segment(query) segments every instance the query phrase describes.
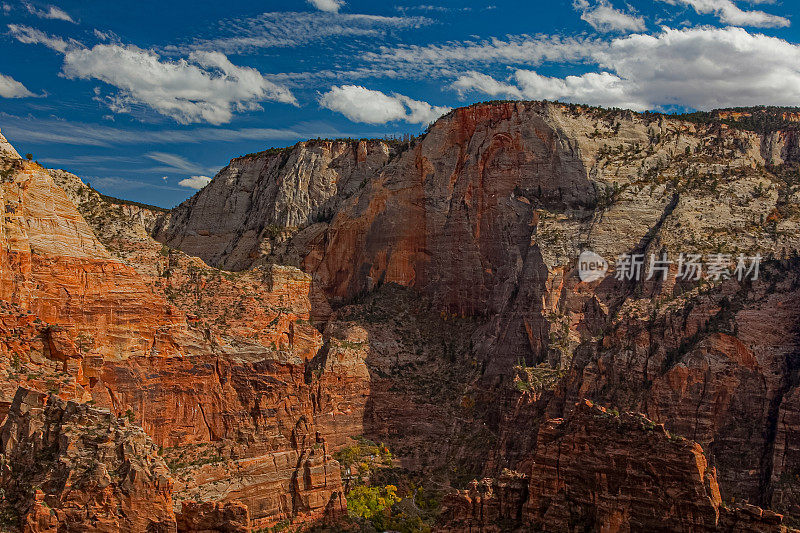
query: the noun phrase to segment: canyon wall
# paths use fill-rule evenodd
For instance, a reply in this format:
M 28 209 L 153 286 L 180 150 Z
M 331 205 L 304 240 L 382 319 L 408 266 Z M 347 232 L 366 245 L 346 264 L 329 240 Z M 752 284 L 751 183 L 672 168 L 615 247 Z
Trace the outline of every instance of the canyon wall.
M 209 261 L 243 268 L 287 258 L 312 276 L 312 292 L 319 290 L 338 309 L 396 283 L 430 300 L 443 315 L 470 321 L 468 340 L 451 359 L 478 370 L 470 385 L 447 401 L 463 415 L 463 404 L 472 406 L 468 415 L 454 422 L 460 440 L 479 424 L 487 428 L 485 474 L 527 467 L 539 446 L 538 434 L 545 420 L 568 416 L 576 403 L 586 397 L 606 406 L 645 414 L 671 431 L 700 443 L 716 471 L 722 495 L 796 515 L 793 443 L 797 364 L 796 252 L 800 246 L 797 168 L 797 134 L 792 125 L 761 133 L 733 124 L 539 102 L 500 102 L 454 110 L 392 156 L 356 190 L 343 190 L 332 218 L 283 231 L 279 246 L 250 247 L 247 254 L 203 250 L 222 237 L 205 204 L 234 206 L 230 195 L 242 190 L 227 172 L 163 220 L 156 238 L 177 245 L 190 235 L 192 251 Z M 763 276 L 755 282 L 711 279 L 705 271 L 701 281 L 677 280 L 679 254 L 698 254 L 705 260 L 725 253 L 730 275 L 740 255 L 764 258 Z M 613 269 L 620 254 L 668 255 L 672 262 L 666 279 L 642 279 L 637 282 L 615 280 Z M 608 260 L 613 270 L 603 281 L 581 283 L 576 266 L 579 253 L 592 250 Z M 246 216 L 270 216 L 280 204 L 257 205 L 250 199 Z M 451 445 L 449 459 L 465 461 L 470 451 Z M 280 183 L 286 176 L 267 172 L 263 177 Z M 248 168 L 257 173 L 263 162 L 250 161 Z M 387 438 L 388 432 L 367 425 L 368 430 Z M 425 420 L 439 420 L 433 409 Z M 263 193 L 246 190 L 252 199 Z M 395 423 L 404 415 L 392 412 Z
M 441 528 L 498 530 L 507 523 L 566 528 L 571 524 L 604 524 L 611 531 L 668 524 L 671 529 L 778 530 L 783 512 L 789 525 L 800 519 L 797 434 L 799 229 L 796 132 L 790 128 L 761 134 L 723 123 L 538 102 L 504 102 L 459 108 L 436 122 L 423 137 L 404 143 L 380 141 L 312 141 L 235 159 L 203 190 L 167 214 L 112 202 L 67 172 L 46 170 L 3 150 L 0 250 L 1 414 L 12 411 L 17 385 L 108 409 L 111 417 L 141 426 L 170 470 L 172 500 L 180 510 L 175 528 L 223 522 L 236 529 L 319 523 L 343 517 L 346 511 L 342 470 L 331 456 L 362 436 L 387 444 L 395 454 L 392 466 L 435 480 L 439 489 L 472 487 L 452 496 L 453 511 Z M 727 255 L 763 256 L 759 280 L 676 280 L 677 262 L 670 265 L 667 279 L 580 281 L 575 259 L 589 249 L 615 264 L 620 253 Z M 613 415 L 615 409 L 647 415 Z M 589 483 L 578 474 L 595 473 Z

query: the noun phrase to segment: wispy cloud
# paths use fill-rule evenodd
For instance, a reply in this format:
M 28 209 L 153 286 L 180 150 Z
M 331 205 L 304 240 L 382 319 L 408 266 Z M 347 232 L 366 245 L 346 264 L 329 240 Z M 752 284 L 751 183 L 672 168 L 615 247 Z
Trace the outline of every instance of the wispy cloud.
M 573 6 L 581 15 L 581 19 L 588 23 L 596 30 L 602 32 L 629 32 L 644 31 L 646 27 L 644 20 L 641 16 L 634 15 L 615 8 L 608 0 L 596 0 L 593 4 L 588 0 L 574 0 Z
M 520 35 L 509 36 L 504 39 L 495 38 L 478 41 L 454 41 L 443 44 L 421 45 L 403 45 L 395 47 L 381 47 L 380 52 L 364 54 L 365 59 L 372 63 L 386 65 L 386 68 L 408 72 L 429 72 L 433 69 L 446 73 L 456 72 L 472 65 L 489 64 L 501 62 L 533 66 L 548 62 L 572 63 L 584 61 L 588 50 L 607 47 L 607 42 L 596 39 L 581 37 L 539 36 Z
M 69 48 L 81 47 L 80 43 L 72 39 L 68 40 L 46 34 L 40 30 L 27 26 L 15 24 L 8 24 L 10 34 L 20 42 L 26 44 L 42 44 L 57 52 L 66 53 Z
M 28 12 L 40 18 L 47 19 L 66 21 L 66 22 L 75 23 L 75 22 L 70 15 L 60 8 L 56 6 L 48 6 L 44 9 L 38 9 L 29 3 L 24 3 L 25 6 Z
M 191 162 L 184 158 L 184 157 L 173 154 L 161 152 L 151 152 L 144 155 L 146 157 L 165 164 L 169 170 L 181 171 L 185 173 L 197 173 L 204 172 L 206 169 L 202 166 Z
M 0 112 L 0 127 L 10 142 L 26 142 L 83 146 L 109 147 L 118 145 L 191 144 L 210 142 L 235 142 L 253 140 L 268 142 L 283 142 L 316 137 L 364 137 L 364 132 L 344 132 L 324 124 L 298 124 L 291 128 L 284 129 L 262 128 L 225 128 L 197 127 L 186 129 L 134 130 L 86 123 L 16 116 Z
M 731 0 L 659 0 L 672 5 L 680 5 L 692 7 L 698 14 L 712 14 L 719 18 L 721 22 L 734 25 L 767 28 L 789 27 L 791 23 L 787 18 L 755 10 L 742 10 Z M 768 4 L 773 2 L 756 1 L 750 3 L 763 4 Z
M 7 98 L 19 98 L 36 96 L 30 91 L 20 82 L 12 78 L 12 77 L 0 74 L 0 97 Z
M 148 181 L 144 181 L 114 176 L 102 177 L 95 177 L 89 176 L 83 178 L 83 181 L 91 184 L 93 188 L 100 190 L 102 192 L 123 193 L 143 189 L 154 189 L 176 191 L 181 191 L 179 188 L 166 185 L 162 185 Z
M 199 39 L 189 44 L 165 47 L 164 52 L 184 54 L 194 50 L 212 50 L 230 54 L 248 52 L 265 48 L 279 48 L 296 47 L 333 38 L 364 38 L 377 39 L 385 37 L 391 32 L 414 29 L 433 24 L 433 20 L 422 16 L 406 17 L 392 17 L 355 14 L 346 14 L 319 12 L 269 12 L 252 18 L 224 20 L 219 23 L 213 38 Z

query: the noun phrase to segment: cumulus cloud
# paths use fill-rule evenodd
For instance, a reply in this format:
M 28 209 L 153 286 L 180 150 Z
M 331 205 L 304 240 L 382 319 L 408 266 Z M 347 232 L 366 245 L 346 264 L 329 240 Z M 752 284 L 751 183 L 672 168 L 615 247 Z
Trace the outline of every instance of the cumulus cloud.
M 633 15 L 617 9 L 612 6 L 607 0 L 597 0 L 595 4 L 590 4 L 589 0 L 574 0 L 573 7 L 581 13 L 581 19 L 588 23 L 596 30 L 602 32 L 628 32 L 643 31 L 646 27 L 643 17 Z
M 319 102 L 322 107 L 341 113 L 351 121 L 372 124 L 381 124 L 393 121 L 402 121 L 421 124 L 432 122 L 450 110 L 450 108 L 433 106 L 425 102 L 414 100 L 406 96 L 398 94 L 388 95 L 382 92 L 355 85 L 333 86 L 331 90 L 321 96 Z
M 721 22 L 732 25 L 769 28 L 774 27 L 790 27 L 790 22 L 787 18 L 766 13 L 762 11 L 746 11 L 741 9 L 731 0 L 659 0 L 672 5 L 680 5 L 692 7 L 699 14 L 712 14 L 719 18 Z M 754 3 L 770 3 L 772 2 L 755 1 Z
M 201 189 L 211 182 L 211 178 L 206 176 L 193 176 L 181 180 L 177 183 L 181 186 L 197 190 Z
M 20 82 L 6 75 L 0 74 L 0 97 L 7 98 L 17 98 L 36 96 L 31 92 Z
M 317 9 L 321 11 L 332 13 L 337 13 L 341 7 L 345 5 L 345 2 L 342 0 L 308 0 L 308 3 L 313 6 Z
M 59 20 L 74 23 L 75 22 L 70 15 L 60 8 L 55 6 L 49 6 L 45 9 L 38 9 L 26 2 L 25 6 L 30 13 L 40 18 L 46 19 Z
M 229 123 L 234 112 L 261 109 L 259 102 L 268 101 L 296 104 L 295 98 L 287 88 L 268 80 L 253 68 L 236 66 L 223 53 L 208 51 L 193 51 L 187 59 L 163 60 L 154 52 L 131 45 L 111 44 L 98 44 L 90 49 L 74 41 L 69 42 L 49 36 L 37 30 L 21 26 L 10 25 L 11 33 L 20 41 L 26 43 L 40 43 L 64 54 L 63 76 L 74 79 L 97 79 L 119 90 L 107 98 L 106 102 L 112 110 L 119 113 L 128 112 L 136 105 L 144 105 L 181 123 L 205 122 L 215 124 Z
M 587 60 L 597 65 L 599 71 L 561 78 L 546 77 L 532 70 L 518 69 L 509 80 L 499 80 L 483 74 L 472 72 L 459 77 L 452 86 L 460 92 L 475 91 L 494 96 L 502 95 L 511 98 L 548 99 L 630 108 L 637 110 L 677 107 L 701 109 L 765 104 L 782 105 L 800 105 L 800 94 L 796 89 L 800 84 L 800 47 L 778 38 L 749 33 L 741 28 L 710 28 L 704 27 L 679 30 L 666 28 L 656 35 L 638 34 L 615 39 L 605 48 L 587 52 Z

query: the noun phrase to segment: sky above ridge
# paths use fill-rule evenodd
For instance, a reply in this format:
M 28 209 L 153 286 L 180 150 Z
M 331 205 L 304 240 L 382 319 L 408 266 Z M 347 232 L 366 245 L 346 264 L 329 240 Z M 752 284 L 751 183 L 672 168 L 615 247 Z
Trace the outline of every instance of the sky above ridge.
M 45 166 L 70 170 L 105 194 L 171 208 L 195 192 L 235 156 L 318 137 L 378 137 L 417 134 L 450 108 L 490 99 L 547 99 L 644 110 L 675 111 L 764 104 L 800 106 L 800 32 L 795 26 L 796 3 L 788 0 L 593 0 L 503 1 L 401 0 L 382 2 L 329 0 L 196 2 L 67 0 L 53 2 L 0 0 L 0 129 L 21 154 L 30 153 Z

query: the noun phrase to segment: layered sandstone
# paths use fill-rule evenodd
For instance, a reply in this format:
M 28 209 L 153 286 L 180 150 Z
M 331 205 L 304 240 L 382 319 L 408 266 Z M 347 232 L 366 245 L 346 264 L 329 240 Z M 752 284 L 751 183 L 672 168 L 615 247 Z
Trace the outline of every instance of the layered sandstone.
M 798 263 L 788 258 L 798 249 L 797 135 L 791 128 L 759 134 L 723 124 L 533 102 L 480 105 L 456 110 L 436 123 L 424 137 L 400 147 L 381 142 L 313 142 L 236 159 L 211 184 L 153 225 L 164 246 L 150 239 L 151 214 L 110 202 L 69 174 L 8 157 L 4 160 L 0 268 L 5 300 L 0 328 L 16 337 L 0 341 L 9 382 L 47 388 L 56 377 L 62 397 L 90 399 L 141 425 L 162 450 L 175 475 L 176 502 L 199 501 L 186 507 L 198 524 L 233 512 L 231 527 L 240 527 L 239 500 L 257 527 L 321 519 L 342 514 L 345 505 L 338 465 L 330 455 L 359 434 L 390 444 L 399 465 L 457 486 L 482 471 L 493 476 L 512 468 L 500 481 L 475 484 L 464 518 L 483 528 L 491 521 L 567 524 L 574 517 L 610 527 L 650 527 L 663 499 L 648 467 L 668 470 L 660 482 L 677 496 L 675 508 L 658 515 L 673 528 L 771 528 L 776 525 L 770 506 L 799 518 L 797 425 Z M 580 283 L 574 260 L 587 247 L 612 260 L 622 252 L 760 253 L 771 258 L 757 282 L 675 282 L 675 265 L 668 281 Z M 642 435 L 630 444 L 613 432 L 638 420 L 583 413 L 586 397 L 620 409 L 641 412 L 670 431 L 698 442 L 704 453 L 680 440 Z M 582 451 L 566 457 L 572 478 L 553 475 L 553 447 Z M 733 498 L 758 505 L 727 512 L 713 493 L 713 477 L 725 502 Z M 662 451 L 661 463 L 635 459 L 648 445 Z M 597 473 L 593 486 L 576 475 L 585 470 Z M 272 265 L 277 258 L 306 270 Z M 546 500 L 551 516 L 536 506 Z
M 219 519 L 238 528 L 239 518 L 225 518 L 236 505 L 244 505 L 255 523 L 266 526 L 283 520 L 298 523 L 342 515 L 346 506 L 338 467 L 315 428 L 314 415 L 326 403 L 314 401 L 313 387 L 306 383 L 304 361 L 312 360 L 322 343 L 321 334 L 311 325 L 310 276 L 294 268 L 270 265 L 249 273 L 226 273 L 153 241 L 147 233 L 148 218 L 145 207 L 132 210 L 109 201 L 68 172 L 44 170 L 36 164 L 6 157 L 3 161 L 0 277 L 3 281 L 0 297 L 0 370 L 5 376 L 0 414 L 4 416 L 18 384 L 108 408 L 114 415 L 143 426 L 174 470 L 178 490 L 174 498 L 178 509 L 183 499 L 200 500 L 197 507 L 188 506 L 183 521 L 203 523 Z
M 0 259 L 0 298 L 29 310 L 44 321 L 69 330 L 75 338 L 80 335 L 93 339 L 96 352 L 106 358 L 121 359 L 133 354 L 175 354 L 175 336 L 181 334 L 185 324 L 184 319 L 163 299 L 152 294 L 133 269 L 112 257 L 96 237 L 63 190 L 55 184 L 49 174 L 35 163 L 5 159 L 1 163 L 5 172 L 0 188 L 0 206 L 3 227 L 0 236 L 3 255 Z

